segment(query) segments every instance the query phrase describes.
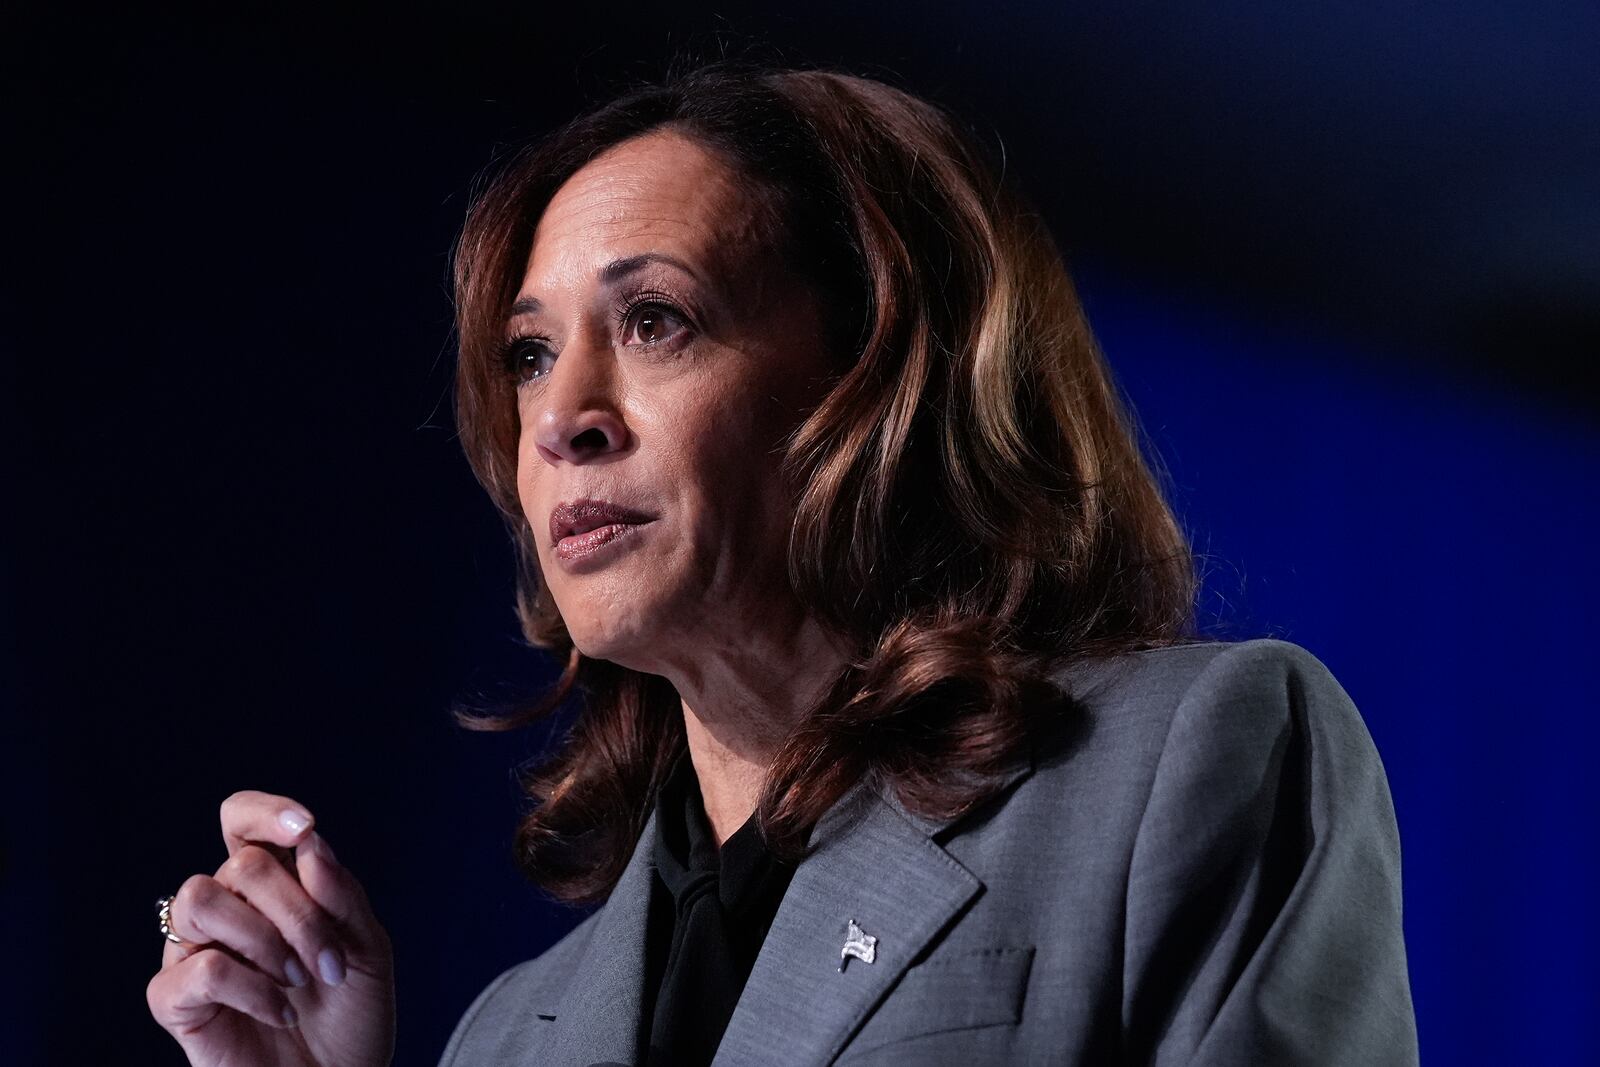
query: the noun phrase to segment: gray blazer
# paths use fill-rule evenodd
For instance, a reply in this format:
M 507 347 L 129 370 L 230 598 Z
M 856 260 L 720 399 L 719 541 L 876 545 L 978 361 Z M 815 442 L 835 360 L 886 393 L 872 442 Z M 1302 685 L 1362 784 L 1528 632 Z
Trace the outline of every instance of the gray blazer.
M 1402 933 L 1399 843 L 1391 797 L 1376 749 L 1351 699 L 1322 664 L 1300 646 L 1276 640 L 1196 644 L 1090 661 L 1056 675 L 1083 711 L 1083 727 L 1068 745 L 1014 771 L 1001 795 L 960 820 L 927 821 L 860 784 L 820 822 L 812 841 L 820 846 L 797 869 L 722 1040 L 714 1065 L 817 1065 L 1144 1064 L 1161 1065 L 1416 1064 L 1418 1053 Z M 500 974 L 470 1005 L 444 1051 L 440 1067 L 569 1067 L 637 1063 L 653 826 L 648 826 L 608 902 L 547 952 Z M 851 919 L 876 942 L 872 952 L 841 959 Z

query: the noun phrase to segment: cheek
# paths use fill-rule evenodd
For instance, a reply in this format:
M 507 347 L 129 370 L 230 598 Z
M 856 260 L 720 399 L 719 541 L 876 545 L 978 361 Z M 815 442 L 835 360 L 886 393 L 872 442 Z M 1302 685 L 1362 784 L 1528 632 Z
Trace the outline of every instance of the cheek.
M 768 557 L 786 545 L 792 520 L 792 504 L 781 480 L 782 440 L 787 430 L 769 397 L 753 391 L 733 392 L 677 421 L 668 469 L 662 472 L 677 484 L 701 555 L 715 559 Z
M 781 459 L 779 441 L 784 431 L 771 416 L 770 403 L 753 390 L 727 389 L 713 393 L 705 390 L 691 402 L 673 411 L 663 412 L 663 465 L 671 467 L 670 475 L 701 487 L 703 492 L 724 498 L 729 504 L 743 497 L 758 495 L 774 478 Z
M 518 499 L 523 513 L 535 535 L 535 540 L 542 552 L 544 541 L 538 535 L 548 521 L 548 511 L 554 502 L 543 500 L 539 491 L 542 478 L 547 468 L 536 452 L 531 437 L 519 436 L 515 480 Z

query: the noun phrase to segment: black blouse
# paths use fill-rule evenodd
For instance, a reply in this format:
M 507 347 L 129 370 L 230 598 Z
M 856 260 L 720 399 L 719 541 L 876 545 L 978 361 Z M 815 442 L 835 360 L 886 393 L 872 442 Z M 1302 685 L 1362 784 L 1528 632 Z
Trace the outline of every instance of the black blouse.
M 686 754 L 680 758 L 656 798 L 655 872 L 648 923 L 645 1003 L 655 1007 L 643 1017 L 649 1041 L 645 1064 L 697 1067 L 711 1062 L 794 871 L 792 865 L 777 861 L 767 850 L 753 814 L 719 849 L 706 817 L 692 763 Z

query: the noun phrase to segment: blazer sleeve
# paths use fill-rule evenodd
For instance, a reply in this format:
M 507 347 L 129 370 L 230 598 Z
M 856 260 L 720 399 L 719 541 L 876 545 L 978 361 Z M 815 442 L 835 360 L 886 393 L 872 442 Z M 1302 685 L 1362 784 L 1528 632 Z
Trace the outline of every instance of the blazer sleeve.
M 1312 1065 L 1414 1065 L 1419 1059 L 1403 938 L 1399 842 L 1391 795 L 1375 746 L 1349 696 L 1321 662 L 1301 647 L 1274 639 L 1231 644 L 1208 663 L 1178 702 L 1133 847 L 1127 891 L 1122 1013 L 1126 1062 L 1161 1067 L 1220 1067 L 1239 1064 Z

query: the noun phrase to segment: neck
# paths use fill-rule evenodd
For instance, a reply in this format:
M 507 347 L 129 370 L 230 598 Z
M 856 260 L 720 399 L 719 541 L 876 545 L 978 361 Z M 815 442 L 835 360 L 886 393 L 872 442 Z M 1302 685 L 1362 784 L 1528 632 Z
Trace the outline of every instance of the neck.
M 778 633 L 742 635 L 735 644 L 705 653 L 705 645 L 693 668 L 669 675 L 681 697 L 689 753 L 699 784 L 705 811 L 718 847 L 750 818 L 757 805 L 768 769 L 789 734 L 846 663 L 848 659 L 816 622 L 806 618 Z

